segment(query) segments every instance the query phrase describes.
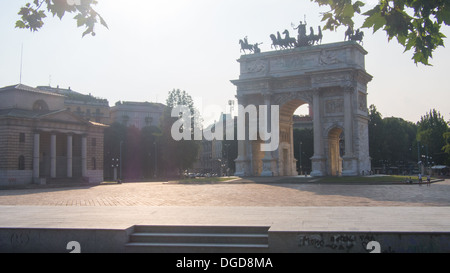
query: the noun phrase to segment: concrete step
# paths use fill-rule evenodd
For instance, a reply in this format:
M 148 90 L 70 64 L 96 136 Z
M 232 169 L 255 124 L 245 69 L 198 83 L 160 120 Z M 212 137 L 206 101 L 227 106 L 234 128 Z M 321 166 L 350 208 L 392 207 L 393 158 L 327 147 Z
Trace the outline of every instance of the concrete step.
M 134 233 L 130 235 L 130 242 L 139 242 L 162 243 L 166 242 L 189 243 L 207 243 L 240 244 L 267 244 L 268 240 L 268 234 L 248 234 L 228 233 L 230 234 L 222 233 Z
M 127 249 L 131 252 L 180 252 L 184 253 L 207 252 L 263 252 L 268 250 L 268 231 L 269 227 L 249 226 L 135 226 L 132 234 L 130 234 L 129 241 L 126 245 Z
M 191 243 L 187 244 L 175 243 L 139 243 L 135 242 L 126 244 L 127 252 L 136 253 L 264 253 L 268 251 L 268 245 L 237 244 L 201 244 Z
M 205 233 L 228 234 L 267 234 L 269 227 L 265 226 L 181 226 L 157 225 L 153 226 L 145 225 L 135 225 L 134 228 L 134 233 Z

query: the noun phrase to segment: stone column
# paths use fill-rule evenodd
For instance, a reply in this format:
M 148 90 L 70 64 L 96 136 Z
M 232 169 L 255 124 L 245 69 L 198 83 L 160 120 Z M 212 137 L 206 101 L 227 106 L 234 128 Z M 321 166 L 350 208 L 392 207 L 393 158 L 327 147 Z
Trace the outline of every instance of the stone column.
M 238 112 L 238 124 L 237 128 L 238 132 L 238 156 L 235 160 L 235 176 L 250 176 L 250 162 L 247 149 L 249 144 L 248 135 L 247 133 L 248 129 L 248 123 L 245 116 L 245 111 L 244 113 Z M 239 111 L 241 106 L 245 106 L 245 100 L 242 96 L 238 97 Z M 239 139 L 239 133 L 243 130 L 244 132 L 244 139 Z M 243 126 L 241 123 L 243 119 Z
M 51 134 L 50 153 L 50 174 L 51 178 L 56 178 L 56 134 L 54 133 Z
M 81 168 L 82 176 L 83 178 L 87 176 L 87 136 L 85 135 L 83 135 L 81 141 Z
M 353 138 L 352 129 L 352 114 L 351 95 L 351 91 L 345 90 L 344 93 L 344 122 L 345 150 L 345 156 L 348 157 L 352 157 L 353 155 L 352 136 Z
M 40 156 L 40 134 L 37 132 L 35 132 L 34 135 L 33 158 L 33 179 L 34 183 L 39 183 L 40 171 L 40 162 L 39 164 Z
M 265 151 L 264 153 L 264 157 L 262 160 L 262 169 L 261 176 L 273 176 L 278 175 L 278 173 L 276 169 L 276 162 L 272 155 L 272 151 Z M 270 94 L 264 94 L 264 101 L 265 105 L 267 108 L 266 118 L 267 128 L 267 132 L 269 132 L 273 135 L 272 129 L 271 118 L 271 101 Z M 272 140 L 270 139 L 265 141 L 268 146 Z
M 313 124 L 314 130 L 313 128 L 314 142 L 314 154 L 311 159 L 312 163 L 312 169 L 311 176 L 325 176 L 325 164 L 326 158 L 324 157 L 323 142 L 324 141 L 323 136 L 321 120 L 320 105 L 320 99 L 319 90 L 314 90 L 313 97 Z
M 290 128 L 289 132 L 290 144 L 290 152 L 291 168 L 291 174 L 289 175 L 294 175 L 292 176 L 298 175 L 296 164 L 297 160 L 294 155 L 294 144 L 293 125 L 293 121 L 291 116 L 289 124 Z M 300 155 L 301 157 L 301 154 Z
M 354 155 L 353 150 L 353 117 L 352 115 L 353 111 L 352 102 L 352 98 L 353 88 L 349 87 L 350 88 L 344 88 L 344 130 L 345 152 L 343 158 L 342 175 L 347 176 L 353 176 L 358 174 L 357 165 L 357 161 Z
M 68 178 L 72 178 L 73 176 L 72 167 L 73 169 L 73 152 L 72 154 L 73 146 L 73 138 L 72 134 L 68 134 L 67 137 L 67 176 Z

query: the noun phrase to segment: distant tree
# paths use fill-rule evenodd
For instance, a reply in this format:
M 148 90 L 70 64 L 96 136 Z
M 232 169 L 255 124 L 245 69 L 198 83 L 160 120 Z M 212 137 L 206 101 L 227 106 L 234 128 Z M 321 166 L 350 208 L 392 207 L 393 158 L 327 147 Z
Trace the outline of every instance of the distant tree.
M 77 27 L 85 27 L 85 30 L 82 35 L 83 37 L 88 34 L 95 36 L 95 26 L 99 23 L 105 27 L 108 28 L 106 21 L 102 17 L 101 15 L 94 10 L 93 6 L 99 3 L 95 0 L 35 0 L 29 2 L 22 7 L 18 13 L 22 18 L 16 22 L 16 28 L 27 29 L 34 32 L 39 30 L 43 27 L 45 19 L 49 13 L 60 18 L 61 20 L 66 13 L 75 14 L 74 18 L 77 22 Z
M 161 164 L 162 155 L 162 151 L 158 151 L 160 146 L 161 140 L 161 131 L 159 127 L 153 126 L 146 126 L 141 129 L 141 146 L 140 153 L 142 153 L 142 157 L 143 175 L 148 178 L 152 178 L 152 177 L 161 175 L 157 171 L 159 161 Z
M 383 119 L 381 113 L 378 112 L 375 105 L 369 105 L 369 121 L 368 125 L 369 135 L 369 152 L 372 162 L 373 166 L 378 166 L 383 158 L 384 147 L 383 146 Z
M 223 124 L 223 132 L 224 132 L 222 144 L 222 156 L 226 161 L 227 159 L 227 167 L 225 168 L 229 169 L 229 174 L 234 174 L 236 169 L 235 166 L 235 161 L 234 161 L 238 156 L 238 150 L 237 129 L 237 120 L 233 119 L 234 132 L 234 136 L 232 140 L 227 140 L 226 137 L 226 120 L 223 114 L 224 121 Z
M 444 165 L 448 159 L 448 155 L 442 149 L 447 146 L 444 138 L 444 134 L 448 133 L 449 127 L 443 116 L 437 110 L 433 109 L 428 113 L 420 118 L 422 119 L 417 123 L 418 127 L 417 139 L 423 147 L 422 153 L 424 156 L 428 150 L 428 156 L 431 156 L 433 161 L 437 164 Z
M 125 150 L 125 146 L 126 134 L 127 129 L 126 126 L 118 122 L 115 122 L 105 129 L 104 134 L 104 174 L 105 178 L 113 178 L 113 169 L 112 164 L 116 164 L 121 162 L 117 162 L 114 160 L 120 159 L 120 148 L 122 145 L 122 152 L 126 151 Z M 123 156 L 122 160 L 125 158 Z
M 183 105 L 188 106 L 191 112 L 192 120 L 192 126 L 194 126 L 199 126 L 198 121 L 200 117 L 197 110 L 195 109 L 192 97 L 185 91 L 182 91 L 178 89 L 174 89 L 169 92 L 166 102 L 167 107 L 163 113 L 161 131 L 162 131 L 161 142 L 161 149 L 163 149 L 162 167 L 168 176 L 169 175 L 176 173 L 180 174 L 184 170 L 191 168 L 197 159 L 200 145 L 193 137 L 189 140 L 183 140 L 175 141 L 171 134 L 171 130 L 172 126 L 177 119 L 177 117 L 172 117 L 171 115 L 172 109 L 178 105 Z M 193 135 L 194 127 L 191 127 L 191 132 Z
M 133 125 L 126 128 L 126 137 L 123 143 L 122 152 L 122 167 L 123 177 L 127 179 L 131 179 L 135 180 L 143 178 L 143 160 L 146 154 L 143 154 L 142 143 L 141 132 L 138 128 Z
M 445 133 L 444 132 L 445 145 L 442 149 L 444 152 L 448 154 L 447 156 L 446 165 L 450 165 L 450 131 Z
M 413 59 L 416 64 L 421 63 L 425 65 L 429 65 L 429 59 L 432 58 L 432 53 L 440 46 L 444 46 L 444 40 L 445 36 L 441 31 L 441 25 L 450 25 L 450 4 L 448 0 L 379 0 L 376 6 L 364 12 L 361 9 L 366 5 L 362 1 L 342 0 L 310 0 L 317 3 L 321 6 L 328 6 L 331 10 L 322 14 L 322 21 L 326 21 L 324 29 L 335 30 L 338 26 L 354 27 L 353 17 L 357 14 L 367 17 L 361 27 L 372 29 L 374 33 L 381 28 L 386 32 L 389 42 L 395 37 L 399 43 L 404 47 L 406 51 L 414 49 Z
M 377 110 L 374 104 L 369 107 L 369 148 L 372 165 L 376 167 L 389 166 L 403 166 L 407 170 L 411 168 L 412 162 L 416 162 L 416 151 L 417 147 L 416 141 L 417 127 L 414 123 L 395 117 L 382 118 L 382 116 Z
M 296 166 L 298 171 L 306 172 L 310 172 L 312 168 L 310 159 L 313 155 L 314 151 L 313 150 L 314 145 L 313 144 L 313 129 L 293 129 L 294 156 L 297 160 L 297 164 Z M 299 146 L 301 142 L 301 147 Z M 300 165 L 301 162 L 301 167 Z
M 413 150 L 412 148 L 416 138 L 417 129 L 415 124 L 411 122 L 403 120 L 402 118 L 393 117 L 383 118 L 383 155 L 382 153 L 383 158 L 393 165 L 399 166 L 404 165 L 409 161 L 414 161 L 415 163 L 415 158 L 413 158 Z

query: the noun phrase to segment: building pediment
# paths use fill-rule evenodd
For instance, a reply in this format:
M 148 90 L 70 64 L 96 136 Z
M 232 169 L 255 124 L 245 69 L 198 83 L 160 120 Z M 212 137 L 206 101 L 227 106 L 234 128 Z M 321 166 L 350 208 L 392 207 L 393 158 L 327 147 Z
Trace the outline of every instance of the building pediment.
M 37 117 L 37 119 L 42 120 L 57 122 L 77 124 L 89 125 L 90 123 L 82 118 L 74 114 L 69 111 L 64 109 L 64 110 L 57 111 L 53 111 L 48 113 L 42 114 Z

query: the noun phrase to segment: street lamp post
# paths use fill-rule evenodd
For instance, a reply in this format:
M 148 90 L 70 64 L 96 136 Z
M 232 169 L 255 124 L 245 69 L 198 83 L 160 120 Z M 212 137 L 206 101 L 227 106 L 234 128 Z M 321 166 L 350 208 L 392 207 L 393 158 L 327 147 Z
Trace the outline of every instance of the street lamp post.
M 122 177 L 122 146 L 123 142 L 121 139 L 120 143 L 119 152 L 120 156 L 119 161 L 120 166 L 119 173 L 119 183 L 121 183 Z
M 301 151 L 301 147 L 302 143 L 300 140 L 299 147 L 299 160 L 300 170 L 300 174 L 301 176 L 303 172 L 302 171 L 302 163 L 301 158 L 302 160 Z
M 156 141 L 153 143 L 155 147 L 155 163 L 154 178 L 158 177 L 157 176 L 157 148 Z
M 228 171 L 229 167 L 229 150 L 230 144 L 224 144 L 226 148 L 226 150 L 225 148 L 227 156 L 226 159 L 226 172 L 227 176 L 229 175 Z
M 117 173 L 117 169 L 119 166 L 119 158 L 112 158 L 112 166 L 114 173 L 113 172 L 113 177 L 114 181 L 118 181 L 117 178 L 118 180 Z

